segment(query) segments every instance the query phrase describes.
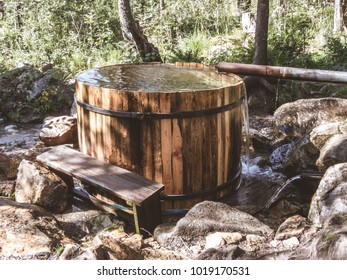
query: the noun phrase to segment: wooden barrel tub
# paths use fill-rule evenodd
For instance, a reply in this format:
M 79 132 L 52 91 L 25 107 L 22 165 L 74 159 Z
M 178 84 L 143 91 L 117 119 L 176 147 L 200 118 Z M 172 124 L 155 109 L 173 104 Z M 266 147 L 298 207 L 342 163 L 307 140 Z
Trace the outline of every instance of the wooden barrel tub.
M 162 209 L 186 209 L 204 200 L 219 200 L 231 192 L 239 185 L 241 166 L 240 162 L 242 119 L 241 106 L 244 98 L 242 79 L 233 74 L 219 73 L 201 64 L 191 63 L 178 63 L 171 65 L 156 63 L 128 64 L 106 66 L 81 72 L 76 78 L 76 95 L 79 143 L 81 152 L 107 162 L 129 170 L 164 184 L 165 188 L 162 198 Z

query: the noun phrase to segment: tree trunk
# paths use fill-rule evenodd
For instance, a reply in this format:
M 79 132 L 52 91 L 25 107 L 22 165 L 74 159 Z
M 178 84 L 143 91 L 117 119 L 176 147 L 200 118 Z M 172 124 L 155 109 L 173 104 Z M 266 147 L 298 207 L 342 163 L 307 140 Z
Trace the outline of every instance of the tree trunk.
M 335 0 L 335 4 L 334 19 L 334 25 L 333 32 L 336 33 L 337 33 L 343 30 L 344 24 L 344 17 L 343 0 Z
M 124 39 L 134 46 L 138 50 L 143 61 L 158 61 L 162 62 L 158 49 L 154 45 L 149 42 L 137 20 L 136 22 L 133 16 L 131 9 L 129 0 L 118 0 L 118 7 L 119 13 L 122 32 Z
M 268 79 L 261 77 L 250 77 L 248 76 L 244 79 L 248 94 L 248 104 L 251 112 L 265 113 L 273 113 L 276 107 L 276 94 L 273 86 Z M 258 0 L 257 7 L 256 23 L 255 34 L 255 51 L 253 59 L 253 64 L 264 65 L 268 65 L 268 32 L 269 10 L 269 0 Z
M 257 9 L 256 23 L 255 38 L 255 53 L 253 59 L 253 64 L 266 65 L 268 64 L 268 57 L 267 53 L 268 45 L 268 32 L 269 10 L 269 0 L 258 0 Z

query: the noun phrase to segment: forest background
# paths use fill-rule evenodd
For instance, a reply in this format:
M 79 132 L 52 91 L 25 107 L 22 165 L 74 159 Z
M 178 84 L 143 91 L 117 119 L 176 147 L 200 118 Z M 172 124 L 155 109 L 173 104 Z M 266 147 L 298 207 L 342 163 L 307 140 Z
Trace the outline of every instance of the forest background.
M 65 80 L 72 78 L 81 70 L 107 64 L 137 62 L 141 60 L 138 52 L 123 39 L 118 12 L 117 0 L 57 0 L 53 1 L 35 0 L 0 0 L 0 73 L 25 64 L 30 64 L 38 68 L 48 64 L 53 64 L 58 78 Z M 249 20 L 247 31 L 242 21 L 246 14 L 250 20 L 257 12 L 257 1 L 220 0 L 132 0 L 130 2 L 134 18 L 138 20 L 150 42 L 158 48 L 161 57 L 164 62 L 185 61 L 213 64 L 221 61 L 251 63 L 254 52 L 254 27 Z M 344 13 L 343 1 L 339 0 L 272 0 L 270 6 L 268 41 L 268 56 L 270 65 L 276 65 L 335 70 L 347 70 L 347 35 L 343 21 Z M 341 19 L 342 24 L 336 29 L 336 1 L 342 10 Z

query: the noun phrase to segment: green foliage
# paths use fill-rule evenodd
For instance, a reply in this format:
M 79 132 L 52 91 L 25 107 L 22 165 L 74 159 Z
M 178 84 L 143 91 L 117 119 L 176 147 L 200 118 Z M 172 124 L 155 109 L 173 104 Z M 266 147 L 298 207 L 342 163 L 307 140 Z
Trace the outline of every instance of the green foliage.
M 289 18 L 283 28 L 273 30 L 269 34 L 269 46 L 270 44 L 269 52 L 270 64 L 274 64 L 276 65 L 281 64 L 278 62 L 287 62 L 286 65 L 293 65 L 297 64 L 296 61 L 300 56 L 304 54 L 309 42 L 307 41 L 310 39 L 310 35 L 307 31 L 311 23 L 310 19 L 306 13 L 293 13 Z M 290 60 L 286 60 L 290 57 L 295 58 Z
M 325 232 L 322 238 L 323 242 L 327 242 L 325 243 L 330 244 L 336 241 L 338 238 L 339 237 L 337 233 L 326 231 L 328 232 Z
M 60 256 L 63 252 L 64 250 L 64 246 L 59 246 L 54 249 L 56 254 L 58 255 L 56 256 Z
M 117 4 L 117 0 L 67 0 L 45 1 L 12 0 L 10 1 L 0 1 L 3 5 L 0 12 L 0 72 L 26 64 L 31 64 L 38 67 L 48 63 L 53 63 L 63 79 L 72 78 L 79 71 L 104 64 L 137 62 L 141 60 L 137 51 L 123 40 L 120 27 Z M 135 17 L 143 28 L 150 42 L 157 46 L 163 59 L 167 62 L 182 61 L 193 61 L 213 64 L 223 61 L 251 63 L 254 51 L 254 34 L 248 34 L 242 31 L 241 24 L 242 7 L 238 7 L 239 0 L 174 0 L 156 1 L 132 0 L 131 4 Z M 334 5 L 333 1 L 319 0 L 312 1 L 298 0 L 273 0 L 271 4 L 269 39 L 269 56 L 270 64 L 287 66 L 342 70 L 347 68 L 347 43 L 346 35 L 332 35 Z M 255 12 L 256 1 L 253 1 L 249 11 Z
M 347 68 L 347 36 L 346 34 L 343 34 L 339 35 L 333 35 L 327 36 L 327 41 L 325 45 L 325 49 L 326 55 L 321 61 L 331 69 L 339 70 L 343 70 Z
M 28 63 L 33 65 L 39 67 L 43 64 L 52 63 L 60 67 L 66 72 L 74 73 L 84 67 L 89 66 L 88 61 L 89 54 L 95 52 L 108 48 L 116 47 L 117 42 L 122 40 L 119 26 L 118 13 L 116 7 L 117 1 L 93 0 L 80 0 L 32 1 L 18 0 L 16 1 L 4 1 L 3 10 L 3 15 L 0 19 L 0 40 L 3 42 L 1 52 L 1 57 L 6 57 L 7 61 L 0 60 L 0 65 L 7 68 L 14 67 Z M 72 64 L 69 60 L 73 60 Z
M 190 37 L 180 40 L 178 44 L 173 47 L 171 56 L 169 56 L 168 61 L 180 61 L 199 62 L 199 63 L 203 62 L 208 55 L 208 51 L 210 47 L 210 38 L 205 34 L 192 34 Z

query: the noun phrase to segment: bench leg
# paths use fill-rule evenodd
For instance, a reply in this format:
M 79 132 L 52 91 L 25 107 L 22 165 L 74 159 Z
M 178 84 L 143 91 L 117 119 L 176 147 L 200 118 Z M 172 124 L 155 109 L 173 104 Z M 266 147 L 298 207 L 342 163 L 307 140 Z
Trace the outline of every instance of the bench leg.
M 133 205 L 133 208 L 135 224 L 136 232 L 140 234 L 140 229 L 144 229 L 152 234 L 156 226 L 162 223 L 162 217 L 160 199 L 160 195 L 159 193 L 149 198 L 144 202 L 143 202 L 141 206 Z

